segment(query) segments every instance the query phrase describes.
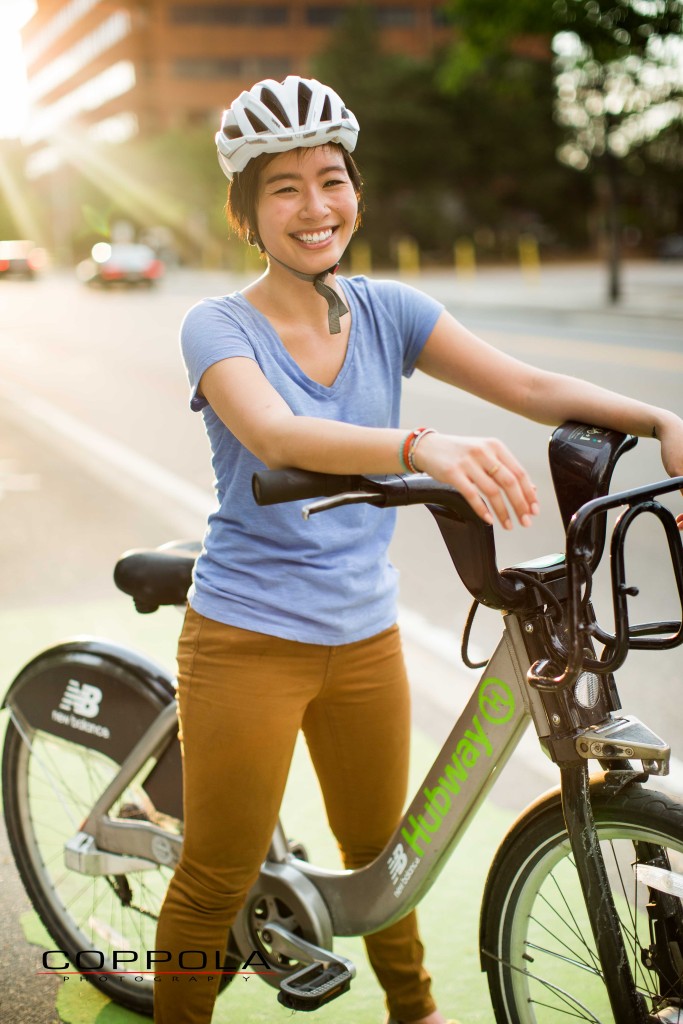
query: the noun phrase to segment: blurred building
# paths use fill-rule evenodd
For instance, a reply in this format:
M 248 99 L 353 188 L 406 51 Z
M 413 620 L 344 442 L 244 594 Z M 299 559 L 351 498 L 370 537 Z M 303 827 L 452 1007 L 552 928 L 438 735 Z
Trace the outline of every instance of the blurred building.
M 216 122 L 218 112 L 244 88 L 265 77 L 280 79 L 290 73 L 310 73 L 310 59 L 327 45 L 331 31 L 358 0 L 344 2 L 297 0 L 258 3 L 249 0 L 50 0 L 37 0 L 37 11 L 23 31 L 31 108 L 30 121 L 23 140 L 32 150 L 26 168 L 30 177 L 37 177 L 59 165 L 59 155 L 52 142 L 71 125 L 95 139 L 113 141 L 194 123 Z M 386 49 L 419 56 L 427 53 L 451 34 L 441 11 L 444 0 L 375 0 L 370 6 Z

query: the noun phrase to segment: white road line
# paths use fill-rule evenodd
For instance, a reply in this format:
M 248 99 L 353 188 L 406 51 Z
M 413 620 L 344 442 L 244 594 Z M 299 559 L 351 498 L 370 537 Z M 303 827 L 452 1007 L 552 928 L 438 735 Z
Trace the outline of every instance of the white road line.
M 185 531 L 191 523 L 196 534 L 202 532 L 208 515 L 215 507 L 215 499 L 211 493 L 196 486 L 118 441 L 105 435 L 46 400 L 0 381 L 0 396 L 6 411 L 13 411 L 24 430 L 36 430 L 44 438 L 46 431 L 51 440 L 66 444 L 69 457 L 82 464 L 113 488 L 129 494 L 134 484 L 136 496 L 143 502 L 148 494 L 168 501 L 167 517 L 178 522 L 175 528 Z
M 170 502 L 169 516 L 175 519 L 180 530 L 185 530 L 189 522 L 203 524 L 214 505 L 213 496 L 118 441 L 108 437 L 47 401 L 0 380 L 0 396 L 6 411 L 12 412 L 23 429 L 37 429 L 43 439 L 47 431 L 50 439 L 68 443 L 69 458 L 85 463 L 89 472 L 96 472 L 109 486 L 122 489 L 129 494 L 133 483 L 138 500 L 151 493 Z M 431 624 L 418 612 L 406 607 L 400 607 L 399 617 L 406 640 L 436 657 L 447 666 L 459 690 L 472 688 L 472 678 L 458 665 L 458 639 L 449 631 Z M 664 787 L 683 797 L 683 761 L 671 758 L 671 775 L 662 781 Z M 538 750 L 535 737 L 527 732 L 522 745 Z M 557 780 L 557 769 L 548 761 L 548 779 Z

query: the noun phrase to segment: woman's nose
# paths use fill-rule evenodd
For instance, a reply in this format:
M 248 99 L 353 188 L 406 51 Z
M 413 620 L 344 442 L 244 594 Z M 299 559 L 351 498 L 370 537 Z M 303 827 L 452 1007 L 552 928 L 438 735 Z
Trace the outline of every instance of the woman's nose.
M 328 210 L 327 198 L 324 192 L 317 188 L 308 189 L 304 196 L 304 202 L 302 208 L 302 212 L 309 217 L 316 217 Z

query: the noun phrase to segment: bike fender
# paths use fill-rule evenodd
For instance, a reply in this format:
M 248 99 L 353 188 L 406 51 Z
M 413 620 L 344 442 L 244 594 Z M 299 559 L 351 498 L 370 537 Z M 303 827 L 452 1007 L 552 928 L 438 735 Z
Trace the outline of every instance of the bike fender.
M 163 668 L 133 651 L 97 638 L 84 637 L 68 641 L 44 650 L 23 668 L 11 684 L 3 703 L 31 728 L 40 730 L 98 751 L 121 763 L 164 707 L 175 699 L 174 681 Z M 179 741 L 175 735 L 146 779 L 145 788 L 159 811 L 181 817 L 181 766 Z

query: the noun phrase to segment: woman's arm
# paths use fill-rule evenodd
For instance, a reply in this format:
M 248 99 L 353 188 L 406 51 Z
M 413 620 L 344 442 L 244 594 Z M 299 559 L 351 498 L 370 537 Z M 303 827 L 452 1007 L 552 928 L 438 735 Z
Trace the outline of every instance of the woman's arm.
M 683 475 L 683 420 L 670 411 L 629 398 L 583 380 L 535 368 L 492 347 L 467 330 L 446 312 L 439 319 L 416 364 L 425 372 L 535 421 L 555 425 L 571 419 L 614 429 L 644 437 L 655 437 L 660 441 L 663 465 L 670 476 Z M 418 459 L 429 461 L 428 456 L 436 453 L 437 443 L 430 434 L 421 444 Z M 683 529 L 683 513 L 677 520 Z
M 399 453 L 407 432 L 400 429 L 365 427 L 332 420 L 294 415 L 254 361 L 244 357 L 233 357 L 216 362 L 201 376 L 200 389 L 214 411 L 243 445 L 270 468 L 293 467 L 323 472 L 374 474 L 405 472 Z M 457 488 L 486 522 L 493 522 L 481 494 L 485 495 L 499 520 L 508 530 L 512 525 L 506 502 L 511 506 L 522 525 L 530 525 L 531 517 L 538 512 L 534 487 L 525 471 L 503 444 L 496 439 L 474 438 L 430 434 L 420 441 L 416 454 L 434 438 L 438 438 L 438 455 L 415 463 L 436 478 Z

